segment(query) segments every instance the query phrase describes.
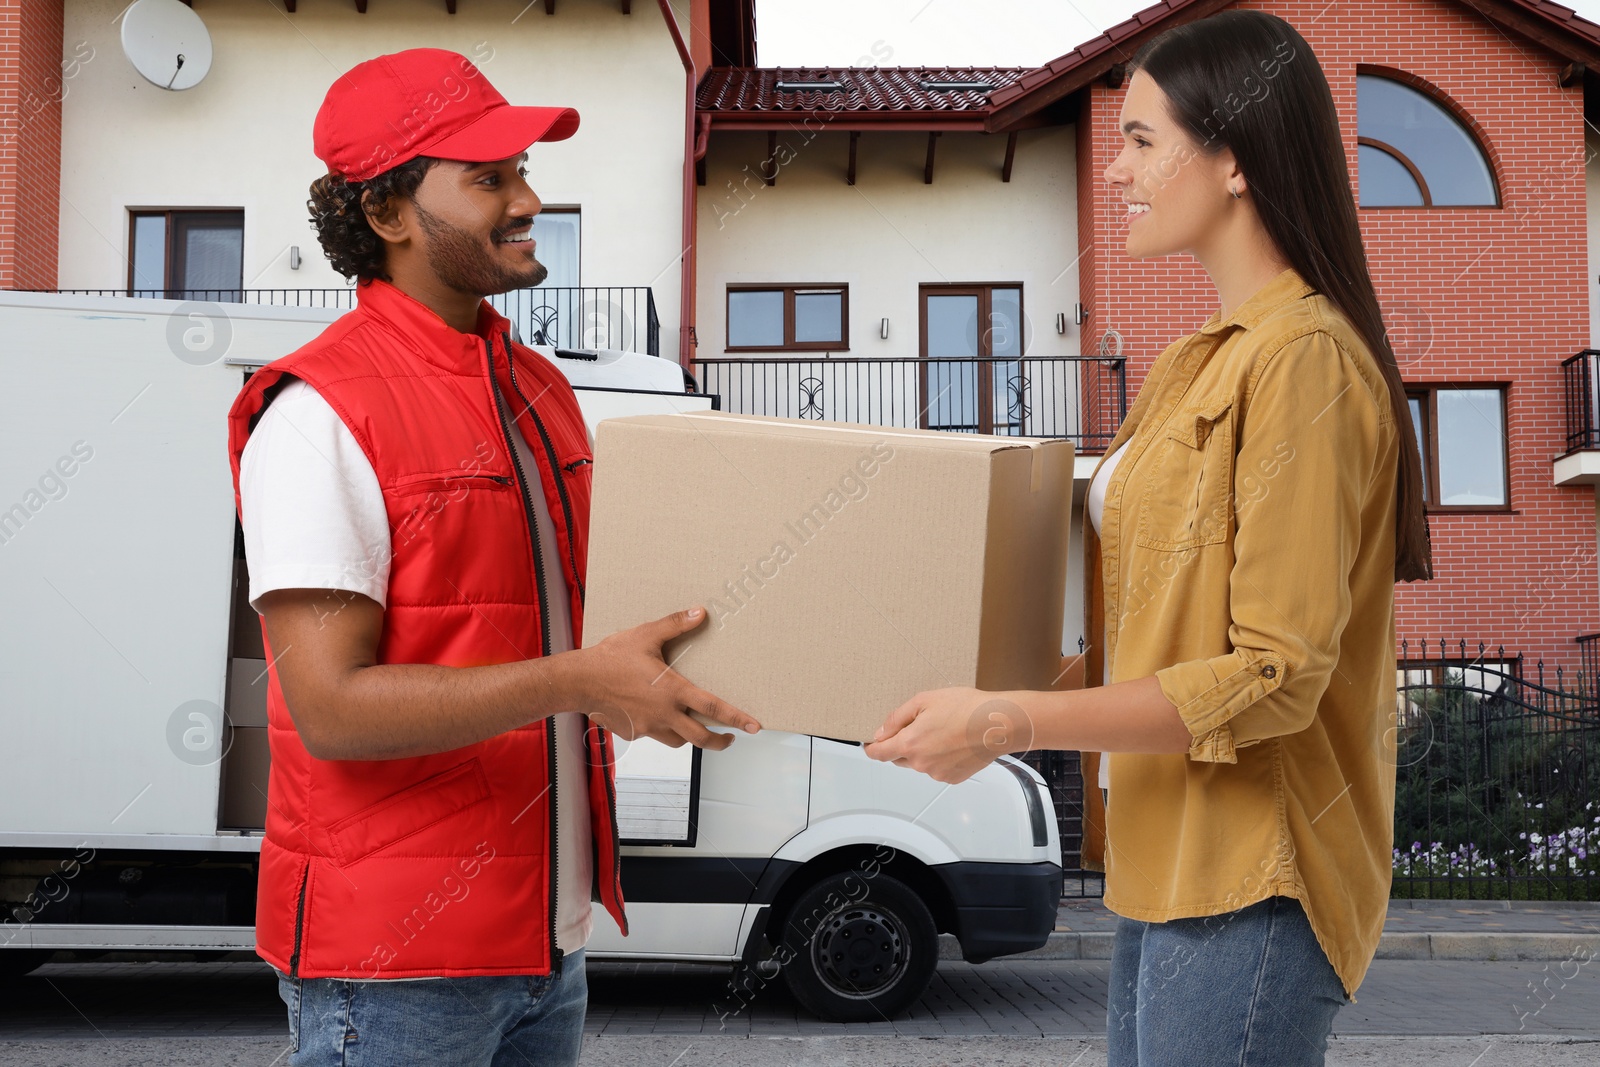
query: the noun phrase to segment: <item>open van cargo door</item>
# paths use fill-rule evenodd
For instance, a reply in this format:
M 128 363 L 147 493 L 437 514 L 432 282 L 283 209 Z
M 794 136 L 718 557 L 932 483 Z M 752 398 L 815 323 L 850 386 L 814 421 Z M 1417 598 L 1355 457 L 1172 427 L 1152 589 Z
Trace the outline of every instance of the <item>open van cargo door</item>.
M 0 703 L 6 711 L 8 766 L 0 781 L 0 833 L 14 845 L 18 835 L 216 835 L 218 824 L 220 761 L 224 755 L 235 523 L 225 415 L 242 382 L 242 371 L 224 358 L 288 353 L 315 335 L 339 313 L 310 309 L 0 292 L 0 428 L 0 648 Z

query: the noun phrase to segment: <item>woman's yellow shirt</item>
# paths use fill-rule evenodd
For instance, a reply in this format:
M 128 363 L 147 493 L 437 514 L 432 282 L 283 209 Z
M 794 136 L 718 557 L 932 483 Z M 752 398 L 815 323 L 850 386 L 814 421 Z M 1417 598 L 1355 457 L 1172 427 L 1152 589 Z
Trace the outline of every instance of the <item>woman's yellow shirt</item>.
M 1385 918 L 1392 873 L 1396 703 L 1394 593 L 1398 433 L 1386 384 L 1366 343 L 1334 305 L 1289 268 L 1223 320 L 1218 316 L 1159 356 L 1107 453 L 1129 444 L 1108 485 L 1099 538 L 1086 520 L 1087 611 L 1092 663 L 1090 685 L 1155 676 L 1193 735 L 1187 755 L 1111 755 L 1109 805 L 1090 804 L 1085 823 L 1084 861 L 1106 871 L 1106 903 L 1115 913 L 1146 921 L 1224 914 L 1275 894 L 1296 897 L 1351 996 L 1374 956 Z M 1085 754 L 1085 782 L 1094 782 L 1096 756 Z

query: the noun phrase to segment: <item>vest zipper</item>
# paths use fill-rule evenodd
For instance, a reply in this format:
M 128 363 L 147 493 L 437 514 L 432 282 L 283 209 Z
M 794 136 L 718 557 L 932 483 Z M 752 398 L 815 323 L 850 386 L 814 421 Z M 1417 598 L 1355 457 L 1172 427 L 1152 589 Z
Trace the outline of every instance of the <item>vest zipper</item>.
M 303 867 L 297 906 L 293 948 L 290 961 L 290 977 L 298 978 L 302 946 L 305 905 L 309 878 L 310 862 L 306 861 Z
M 545 572 L 536 517 L 525 472 L 512 437 L 512 429 L 494 371 L 492 342 L 486 339 L 485 344 L 491 390 L 502 431 L 523 500 L 535 565 L 535 578 L 541 629 L 540 657 L 549 655 L 550 646 L 549 612 L 545 580 Z M 562 952 L 557 943 L 558 859 L 557 765 L 556 760 L 556 721 L 552 715 L 546 722 L 549 812 L 549 833 L 548 856 L 549 866 L 548 931 L 552 973 L 558 975 L 562 972 Z M 508 367 L 512 360 L 507 347 Z
M 617 809 L 615 789 L 613 777 L 614 763 L 612 762 L 609 732 L 602 730 L 600 736 L 602 755 L 602 772 L 606 790 L 610 823 L 609 827 L 613 854 L 613 887 L 614 899 L 620 906 L 622 902 L 622 891 L 620 879 L 620 831 L 617 821 Z M 622 928 L 625 937 L 628 932 L 625 913 Z
M 551 440 L 541 419 L 531 403 L 522 392 L 518 383 L 511 354 L 509 335 L 503 334 L 512 385 L 533 420 L 542 442 L 552 471 L 561 469 Z M 581 605 L 585 598 L 585 587 L 577 565 L 575 553 L 575 524 L 570 500 L 564 479 L 556 478 L 557 487 L 568 534 L 568 548 L 571 570 L 577 585 Z
M 619 903 L 622 899 L 620 879 L 620 834 L 617 821 L 615 789 L 610 770 L 608 738 L 603 730 L 601 736 L 606 760 L 604 775 L 607 797 L 613 860 L 614 897 Z M 548 460 L 553 470 L 558 469 L 558 460 L 548 433 L 536 410 L 520 389 L 511 352 L 509 334 L 502 334 L 513 388 L 531 416 L 542 440 Z M 569 560 L 578 589 L 581 606 L 585 598 L 585 587 L 577 565 L 575 554 L 575 524 L 569 495 L 564 481 L 558 477 L 556 481 L 568 534 Z M 580 459 L 562 469 L 571 470 L 592 460 Z
M 549 838 L 550 842 L 549 921 L 549 942 L 552 965 L 552 973 L 559 976 L 563 969 L 563 953 L 558 944 L 558 878 L 557 767 L 556 719 L 553 714 L 547 720 L 547 762 L 549 766 Z

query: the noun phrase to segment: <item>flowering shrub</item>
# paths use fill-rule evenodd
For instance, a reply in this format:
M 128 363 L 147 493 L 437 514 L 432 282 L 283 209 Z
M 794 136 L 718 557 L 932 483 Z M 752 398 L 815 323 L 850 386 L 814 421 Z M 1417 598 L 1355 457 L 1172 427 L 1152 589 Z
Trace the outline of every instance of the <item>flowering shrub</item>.
M 1583 876 L 1600 876 L 1600 814 L 1596 814 L 1589 825 L 1580 825 L 1544 837 L 1536 832 L 1518 834 L 1528 843 L 1528 873 L 1538 873 Z M 1586 812 L 1596 807 L 1592 802 L 1586 806 Z
M 1440 842 L 1434 841 L 1425 850 L 1421 842 L 1413 842 L 1408 850 L 1394 849 L 1393 856 L 1394 877 L 1400 878 L 1459 877 L 1481 877 L 1500 873 L 1494 860 L 1482 855 L 1476 845 L 1468 843 L 1447 851 Z
M 1429 896 L 1459 897 L 1465 895 L 1467 886 L 1452 886 L 1452 879 L 1507 879 L 1493 886 L 1494 896 L 1512 893 L 1542 899 L 1564 894 L 1564 887 L 1582 894 L 1600 884 L 1600 802 L 1588 802 L 1582 812 L 1583 822 L 1550 835 L 1527 829 L 1517 834 L 1517 845 L 1492 856 L 1471 841 L 1447 848 L 1442 842 L 1413 841 L 1408 848 L 1393 848 L 1393 870 L 1396 897 Z M 1528 825 L 1535 825 L 1544 804 L 1522 802 Z M 1589 879 L 1587 885 L 1570 886 L 1566 879 Z M 1542 875 L 1562 881 L 1541 883 L 1537 877 Z M 1444 884 L 1428 884 L 1428 880 L 1446 879 Z M 1411 884 L 1400 884 L 1411 879 L 1418 880 Z

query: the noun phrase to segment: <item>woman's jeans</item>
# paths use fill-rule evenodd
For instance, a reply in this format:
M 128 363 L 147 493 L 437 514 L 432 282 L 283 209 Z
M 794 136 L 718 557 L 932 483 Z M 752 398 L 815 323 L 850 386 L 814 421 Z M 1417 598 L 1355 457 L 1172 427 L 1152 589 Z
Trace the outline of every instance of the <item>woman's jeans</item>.
M 583 950 L 566 955 L 561 975 L 448 978 L 407 981 L 349 981 L 338 979 L 293 979 L 279 972 L 279 992 L 288 1007 L 291 1040 L 290 1067 L 539 1067 L 570 1067 L 578 1062 L 588 999 Z
M 1302 1067 L 1323 1064 L 1334 1017 L 1347 1000 L 1340 980 L 1317 941 L 1300 903 L 1291 897 L 1275 896 L 1231 913 L 1158 923 L 1119 919 L 1115 935 L 1108 998 L 1108 1067 Z

